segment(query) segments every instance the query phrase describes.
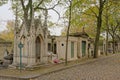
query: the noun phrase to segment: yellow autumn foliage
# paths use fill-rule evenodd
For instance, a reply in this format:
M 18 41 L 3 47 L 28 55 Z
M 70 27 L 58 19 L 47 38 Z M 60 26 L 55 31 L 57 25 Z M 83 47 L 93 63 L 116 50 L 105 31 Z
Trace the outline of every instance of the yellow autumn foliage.
M 14 39 L 14 22 L 12 21 L 8 21 L 6 27 L 8 29 L 1 32 L 0 33 L 0 38 L 6 41 L 12 41 L 13 43 Z

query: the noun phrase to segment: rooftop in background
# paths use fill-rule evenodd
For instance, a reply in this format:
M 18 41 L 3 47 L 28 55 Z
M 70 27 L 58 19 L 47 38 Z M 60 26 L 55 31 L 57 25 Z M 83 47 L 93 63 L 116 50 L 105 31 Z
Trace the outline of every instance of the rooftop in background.
M 85 32 L 77 32 L 76 33 L 72 33 L 68 36 L 80 37 L 87 38 L 90 36 Z
M 82 32 L 80 32 L 70 33 L 69 36 L 79 37 L 88 38 L 89 36 L 85 31 L 84 27 L 83 26 Z

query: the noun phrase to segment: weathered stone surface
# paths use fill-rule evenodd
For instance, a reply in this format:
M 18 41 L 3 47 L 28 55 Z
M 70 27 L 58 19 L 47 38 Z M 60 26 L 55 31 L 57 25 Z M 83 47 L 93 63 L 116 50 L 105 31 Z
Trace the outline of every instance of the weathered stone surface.
M 101 58 L 97 60 L 83 65 L 79 65 L 75 67 L 74 67 L 64 70 L 58 72 L 54 72 L 46 75 L 44 75 L 38 78 L 38 80 L 120 80 L 120 75 L 119 77 L 120 73 L 120 55 L 112 55 L 114 56 L 110 56 L 106 58 Z

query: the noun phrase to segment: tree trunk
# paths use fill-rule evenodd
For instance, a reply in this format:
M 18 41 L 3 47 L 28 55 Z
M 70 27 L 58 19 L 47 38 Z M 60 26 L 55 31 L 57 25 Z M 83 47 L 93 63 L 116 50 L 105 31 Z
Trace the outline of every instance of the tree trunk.
M 105 53 L 107 56 L 108 52 L 108 26 L 106 24 L 107 28 L 106 33 L 107 31 L 106 36 L 106 48 Z M 108 21 L 107 20 L 107 22 L 108 22 Z
M 113 40 L 113 46 L 112 44 L 113 48 L 113 54 L 115 54 L 115 33 L 113 33 L 113 38 L 112 36 Z
M 109 29 L 108 20 L 108 0 L 107 2 L 106 5 L 107 3 L 106 15 L 106 29 L 107 27 L 106 32 L 106 48 L 105 53 L 107 56 L 108 52 L 108 33 Z
M 100 32 L 102 24 L 102 19 L 103 5 L 104 5 L 102 0 L 100 0 L 99 5 L 99 13 L 97 17 L 97 31 L 95 39 L 94 50 L 94 58 L 97 58 L 98 57 L 98 53 L 99 43 Z
M 67 60 L 68 48 L 68 43 L 69 35 L 69 31 L 71 23 L 71 11 L 72 1 L 73 0 L 69 1 L 70 2 L 69 11 L 69 20 L 67 32 L 67 34 L 66 44 L 66 48 L 65 61 L 65 65 L 67 65 Z
M 32 7 L 33 7 L 32 4 L 32 0 L 28 0 L 30 1 L 28 3 L 25 7 L 24 2 L 25 1 L 21 0 L 22 7 L 24 12 L 24 22 L 27 30 L 29 33 L 29 30 L 31 25 L 32 15 L 33 13 L 32 10 L 33 12 Z M 29 10 L 30 10 L 30 11 L 29 12 Z
M 98 53 L 99 43 L 99 39 L 101 26 L 101 21 L 102 21 L 100 17 L 100 15 L 97 19 L 97 32 L 95 40 L 94 51 L 94 58 L 97 58 L 98 57 Z

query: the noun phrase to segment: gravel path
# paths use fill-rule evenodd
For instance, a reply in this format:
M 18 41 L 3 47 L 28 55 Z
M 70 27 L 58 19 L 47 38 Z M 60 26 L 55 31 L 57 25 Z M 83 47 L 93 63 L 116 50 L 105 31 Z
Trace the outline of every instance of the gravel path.
M 74 67 L 57 72 L 51 73 L 50 73 L 46 75 L 44 75 L 38 78 L 40 79 L 37 80 L 120 80 L 120 54 L 117 54 L 103 58 L 99 58 L 96 60 L 82 65 L 78 65 Z

